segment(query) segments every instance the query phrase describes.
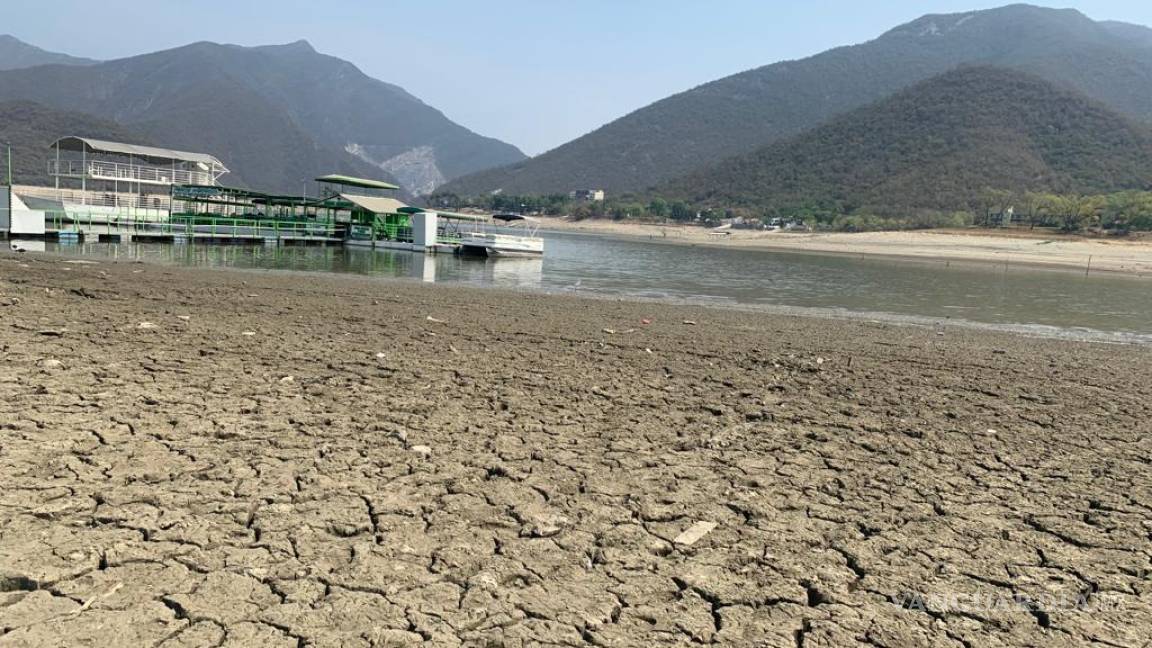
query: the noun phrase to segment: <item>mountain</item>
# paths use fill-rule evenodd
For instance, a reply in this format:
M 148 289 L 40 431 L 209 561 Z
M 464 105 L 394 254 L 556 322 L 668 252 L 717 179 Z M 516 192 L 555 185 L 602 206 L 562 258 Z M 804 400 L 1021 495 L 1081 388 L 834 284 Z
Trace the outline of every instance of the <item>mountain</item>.
M 1143 119 L 1152 115 L 1152 41 L 1146 28 L 1120 23 L 1097 23 L 1078 12 L 1013 4 L 1004 8 L 947 15 L 929 15 L 894 29 L 867 43 L 830 50 L 804 60 L 780 62 L 721 79 L 651 104 L 582 137 L 528 161 L 476 174 L 448 184 L 443 190 L 465 195 L 501 189 L 510 193 L 544 193 L 591 187 L 617 192 L 642 189 L 816 126 L 835 116 L 886 97 L 902 89 L 962 65 L 980 64 L 1016 68 L 1079 90 L 1128 115 Z
M 70 56 L 65 54 L 50 52 L 24 42 L 10 35 L 0 34 L 0 70 L 10 70 L 52 64 L 77 65 L 90 65 L 97 61 Z
M 48 66 L 0 72 L 0 100 L 30 100 L 59 109 L 76 109 L 115 121 L 169 147 L 214 154 L 233 171 L 224 181 L 270 191 L 299 192 L 304 182 L 324 173 L 336 172 L 396 179 L 412 193 L 427 192 L 442 180 L 525 157 L 513 146 L 470 132 L 400 88 L 369 77 L 349 62 L 317 52 L 302 40 L 288 45 L 251 48 L 203 42 L 164 51 L 82 67 Z
M 841 212 L 865 211 L 906 213 L 918 209 L 957 210 L 975 207 L 985 189 L 1091 194 L 1152 188 L 1152 130 L 1081 94 L 1020 71 L 988 67 L 965 67 L 918 84 L 887 99 L 849 113 L 815 129 L 667 184 L 660 193 L 702 203 L 767 208 L 782 213 L 813 209 Z
M 1152 47 L 1152 28 L 1140 25 L 1137 25 L 1115 21 L 1101 21 L 1099 24 L 1116 36 L 1138 47 Z
M 67 134 L 144 145 L 155 145 L 145 135 L 111 121 L 76 112 L 56 110 L 36 103 L 24 101 L 0 102 L 0 142 L 12 146 L 13 180 L 15 184 L 51 184 L 47 166 L 51 154 L 48 146 L 63 134 Z M 0 182 L 7 182 L 6 152 L 0 147 Z

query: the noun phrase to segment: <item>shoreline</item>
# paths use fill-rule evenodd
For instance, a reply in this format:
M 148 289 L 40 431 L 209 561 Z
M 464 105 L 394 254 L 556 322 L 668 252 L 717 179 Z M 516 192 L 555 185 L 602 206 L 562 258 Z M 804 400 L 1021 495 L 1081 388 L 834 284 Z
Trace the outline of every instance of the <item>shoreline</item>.
M 1025 232 L 997 233 L 990 231 L 919 230 L 911 231 L 844 233 L 833 232 L 797 233 L 730 230 L 728 236 L 718 236 L 708 229 L 693 226 L 648 224 L 592 220 L 573 222 L 563 218 L 541 217 L 541 228 L 555 231 L 643 240 L 667 244 L 859 257 L 874 257 L 976 265 L 1001 265 L 1063 271 L 1097 272 L 1138 277 L 1152 277 L 1152 239 L 1145 237 L 1132 240 L 1045 236 Z
M 286 279 L 296 276 L 323 279 L 395 283 L 408 286 L 488 291 L 506 295 L 552 297 L 600 302 L 721 310 L 774 317 L 812 318 L 818 320 L 870 323 L 933 330 L 944 328 L 1015 335 L 1027 338 L 1094 344 L 1152 346 L 1152 333 L 1123 330 L 1109 330 L 1078 326 L 982 321 L 947 315 L 929 315 L 880 311 L 853 310 L 841 307 L 751 303 L 714 299 L 682 297 L 654 297 L 624 293 L 555 289 L 540 287 L 513 287 L 482 284 L 428 283 L 414 277 L 388 277 L 298 269 L 221 266 L 187 266 L 156 261 L 122 260 L 78 257 L 59 252 L 45 252 L 33 257 L 68 264 L 93 265 L 109 263 L 149 265 L 179 270 L 280 276 Z M 924 263 L 923 258 L 892 256 L 886 258 L 909 263 Z
M 1152 541 L 1147 534 L 1146 422 L 1152 418 L 1152 350 L 950 327 L 945 330 L 887 323 L 372 279 L 110 261 L 70 265 L 65 257 L 0 255 L 0 436 L 0 623 L 3 645 L 411 645 L 794 645 L 798 631 L 816 645 L 1074 645 L 1098 641 L 1135 646 L 1152 631 L 1152 604 L 1140 594 Z M 905 606 L 909 595 L 936 601 L 1004 600 L 1005 604 L 967 614 Z M 1081 606 L 1061 606 L 1082 594 L 1085 582 L 1108 584 Z

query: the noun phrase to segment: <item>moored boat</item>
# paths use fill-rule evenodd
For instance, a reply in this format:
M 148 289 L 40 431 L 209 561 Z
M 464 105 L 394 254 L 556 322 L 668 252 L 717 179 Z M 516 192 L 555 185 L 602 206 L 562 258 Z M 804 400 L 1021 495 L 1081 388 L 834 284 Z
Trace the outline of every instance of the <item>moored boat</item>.
M 491 218 L 509 226 L 519 225 L 523 234 L 509 234 L 480 231 L 462 233 L 459 243 L 461 253 L 493 257 L 512 256 L 543 256 L 543 239 L 536 234 L 540 222 L 534 218 L 517 214 L 495 214 Z

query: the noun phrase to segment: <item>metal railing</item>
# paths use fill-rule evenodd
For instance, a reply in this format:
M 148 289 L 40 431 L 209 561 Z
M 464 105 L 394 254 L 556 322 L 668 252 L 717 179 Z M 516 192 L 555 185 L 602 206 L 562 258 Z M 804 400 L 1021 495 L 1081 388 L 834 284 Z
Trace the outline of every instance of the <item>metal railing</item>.
M 48 160 L 48 175 L 67 177 L 166 185 L 179 184 L 214 185 L 217 178 L 210 172 L 181 169 L 169 167 L 154 167 L 104 161 L 58 160 Z
M 45 226 L 47 231 L 113 235 L 130 234 L 170 236 L 183 236 L 189 238 L 298 239 L 333 239 L 342 237 L 342 229 L 336 224 L 311 221 L 284 221 L 260 219 L 204 218 L 181 220 L 153 220 L 118 215 L 47 212 L 45 216 Z
M 12 191 L 19 196 L 24 196 L 57 200 L 67 203 L 79 205 L 140 209 L 169 210 L 173 204 L 168 194 L 139 194 L 133 193 L 84 191 L 76 189 L 30 186 L 15 186 Z

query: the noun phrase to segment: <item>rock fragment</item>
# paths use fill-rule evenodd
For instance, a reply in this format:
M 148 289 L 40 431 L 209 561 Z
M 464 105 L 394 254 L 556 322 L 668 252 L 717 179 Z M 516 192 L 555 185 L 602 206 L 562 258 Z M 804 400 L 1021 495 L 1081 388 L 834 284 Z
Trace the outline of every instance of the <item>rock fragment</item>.
M 717 523 L 709 521 L 698 521 L 681 533 L 674 539 L 674 543 L 680 545 L 689 546 L 693 545 L 717 527 Z
M 532 517 L 526 529 L 526 535 L 530 537 L 541 538 L 552 537 L 558 535 L 564 528 L 570 524 L 569 519 L 565 516 L 553 514 L 540 514 Z

